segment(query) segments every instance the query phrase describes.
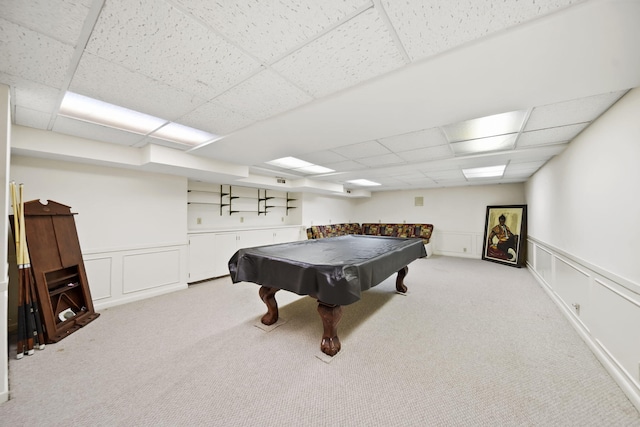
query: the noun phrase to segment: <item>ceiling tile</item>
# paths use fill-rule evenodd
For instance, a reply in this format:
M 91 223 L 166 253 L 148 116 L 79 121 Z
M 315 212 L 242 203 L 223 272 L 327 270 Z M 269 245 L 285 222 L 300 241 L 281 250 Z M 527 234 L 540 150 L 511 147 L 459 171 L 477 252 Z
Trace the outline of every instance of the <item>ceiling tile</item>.
M 124 67 L 110 62 L 91 54 L 83 55 L 69 88 L 70 91 L 116 105 L 172 121 L 191 111 L 206 101 L 205 100 L 141 74 L 133 72 Z
M 180 118 L 177 122 L 184 125 L 188 126 L 218 135 L 227 135 L 254 122 L 254 120 L 245 116 L 239 112 L 229 110 L 214 100 L 201 105 L 194 110 Z
M 418 150 L 404 151 L 398 154 L 399 157 L 410 163 L 421 162 L 428 162 L 434 160 L 447 159 L 454 156 L 449 145 L 440 145 L 435 147 L 422 148 Z
M 22 27 L 0 18 L 0 57 L 0 72 L 5 73 L 49 86 L 58 87 L 63 84 L 74 49 L 70 46 L 26 28 Z
M 553 104 L 534 108 L 525 126 L 525 131 L 537 130 L 565 125 L 578 123 L 591 122 L 599 116 L 618 100 L 627 91 L 619 91 Z
M 44 112 L 21 107 L 22 106 L 16 106 L 15 113 L 15 124 L 34 128 L 39 129 L 47 129 L 51 118 L 51 114 Z
M 239 84 L 219 96 L 215 100 L 228 109 L 235 111 L 242 111 L 244 115 L 256 120 L 262 120 L 274 115 L 284 112 L 313 100 L 310 96 L 287 81 L 271 70 L 264 70 Z
M 453 157 L 453 153 L 449 145 L 447 144 L 434 147 L 423 148 L 421 149 L 401 152 L 397 155 L 408 162 L 423 162 Z
M 72 135 L 88 139 L 114 143 L 119 145 L 132 146 L 145 138 L 144 136 L 99 125 L 69 118 L 59 115 L 56 119 L 52 130 L 59 133 Z
M 432 128 L 390 137 L 378 139 L 378 141 L 393 152 L 399 152 L 413 150 L 447 144 L 448 142 L 440 128 Z
M 571 140 L 584 129 L 588 126 L 588 123 L 581 123 L 579 124 L 550 128 L 522 133 L 517 140 L 517 148 L 527 147 L 528 146 L 552 144 Z
M 393 70 L 405 65 L 404 59 L 398 50 L 387 28 L 375 9 L 369 9 L 323 36 L 317 39 L 272 65 L 273 69 L 292 81 L 316 97 L 321 97 Z
M 482 37 L 579 1 L 581 0 L 504 0 L 499 2 L 492 0 L 451 0 L 444 2 L 439 0 L 405 1 L 382 0 L 383 5 L 407 52 L 413 61 L 442 52 L 477 38 Z
M 339 154 L 329 150 L 323 150 L 325 151 L 312 152 L 298 157 L 301 159 L 314 164 L 322 165 L 330 163 L 334 163 L 347 160 L 347 158 Z
M 380 166 L 391 165 L 401 163 L 405 163 L 405 160 L 395 154 L 391 153 L 385 155 L 369 157 L 358 159 L 358 162 L 366 165 L 372 167 L 376 166 Z
M 465 180 L 464 175 L 460 169 L 451 169 L 453 170 L 431 171 L 425 171 L 424 174 L 429 178 L 437 182 L 448 180 Z
M 91 5 L 92 0 L 62 0 L 53 2 L 49 0 L 31 0 L 27 1 L 5 0 L 0 0 L 0 9 L 3 18 L 72 46 L 76 44 Z
M 333 163 L 329 163 L 322 166 L 324 166 L 332 169 L 338 172 L 345 172 L 365 169 L 368 167 L 363 164 L 355 161 L 348 160 L 340 162 Z
M 271 2 L 221 2 L 182 0 L 174 0 L 175 3 L 245 50 L 264 61 L 270 61 L 310 39 L 330 27 L 369 2 L 362 0 L 324 0 L 320 2 L 313 0 L 278 0 L 275 5 Z
M 359 143 L 335 148 L 334 147 L 331 151 L 335 152 L 345 157 L 352 159 L 357 159 L 391 153 L 388 149 L 376 141 L 367 141 Z
M 24 107 L 33 110 L 43 112 L 50 114 L 58 107 L 60 92 L 59 90 L 51 87 L 33 82 L 20 77 L 11 76 L 5 73 L 0 73 L 0 81 L 14 88 L 14 95 L 11 100 L 14 105 Z
M 127 0 L 109 0 L 105 5 L 86 47 L 86 51 L 124 66 L 129 69 L 190 93 L 210 99 L 259 69 L 259 63 L 243 52 L 180 11 L 163 1 L 155 0 L 140 2 L 131 2 Z

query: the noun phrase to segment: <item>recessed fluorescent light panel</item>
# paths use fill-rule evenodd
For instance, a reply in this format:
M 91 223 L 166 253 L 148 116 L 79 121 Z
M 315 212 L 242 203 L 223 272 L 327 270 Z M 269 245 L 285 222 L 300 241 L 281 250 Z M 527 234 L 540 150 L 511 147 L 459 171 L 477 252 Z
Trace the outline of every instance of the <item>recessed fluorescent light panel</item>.
M 71 92 L 66 92 L 59 111 L 60 115 L 74 119 L 84 121 L 143 135 L 149 136 L 192 146 L 220 138 L 215 135 L 132 110 Z
M 318 174 L 334 172 L 334 170 L 321 166 L 310 163 L 294 157 L 285 157 L 282 158 L 266 162 L 266 164 L 303 173 L 310 174 Z
M 452 143 L 469 140 L 490 137 L 519 132 L 523 125 L 527 111 L 521 110 L 474 119 L 446 126 L 442 128 L 446 135 L 448 140 Z
M 346 181 L 349 183 L 361 186 L 377 186 L 382 184 L 378 183 L 369 180 L 363 179 L 355 179 L 357 180 L 352 180 Z
M 503 176 L 506 165 L 498 165 L 500 166 L 483 167 L 477 168 L 463 169 L 462 171 L 466 178 L 469 179 L 482 178 L 501 177 Z
M 509 150 L 513 148 L 518 134 L 513 134 L 469 140 L 451 144 L 455 155 L 462 155 L 504 150 Z
M 442 128 L 456 155 L 471 154 L 513 148 L 517 135 L 522 128 L 527 115 L 527 110 L 522 110 L 494 115 L 445 126 Z

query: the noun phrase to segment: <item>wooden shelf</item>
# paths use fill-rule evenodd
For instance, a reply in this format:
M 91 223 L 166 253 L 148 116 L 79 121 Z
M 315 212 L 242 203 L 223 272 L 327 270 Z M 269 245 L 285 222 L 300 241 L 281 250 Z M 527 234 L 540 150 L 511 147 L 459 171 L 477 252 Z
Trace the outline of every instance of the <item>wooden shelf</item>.
M 219 196 L 219 201 L 196 201 L 188 201 L 188 205 L 202 205 L 219 206 L 219 215 L 221 216 L 244 212 L 249 213 L 255 213 L 259 216 L 266 215 L 276 209 L 284 209 L 287 216 L 289 210 L 297 207 L 290 205 L 297 199 L 289 197 L 289 193 L 279 192 L 269 194 L 269 190 L 265 189 L 257 189 L 257 195 L 253 196 L 247 195 L 250 189 L 242 186 L 240 190 L 232 186 L 220 185 L 220 191 L 196 190 L 188 190 L 188 192 L 218 194 Z M 255 208 L 246 208 L 251 205 L 250 201 L 255 204 Z

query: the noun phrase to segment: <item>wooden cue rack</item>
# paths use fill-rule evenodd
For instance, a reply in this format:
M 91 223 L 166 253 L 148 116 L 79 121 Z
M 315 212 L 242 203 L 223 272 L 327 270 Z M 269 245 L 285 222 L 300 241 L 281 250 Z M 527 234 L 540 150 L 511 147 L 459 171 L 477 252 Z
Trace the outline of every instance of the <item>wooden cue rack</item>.
M 24 203 L 24 216 L 25 230 L 32 271 L 40 306 L 40 312 L 45 330 L 45 338 L 48 344 L 57 342 L 96 319 L 100 314 L 95 312 L 90 292 L 74 219 L 70 207 L 50 200 L 44 205 L 38 199 Z

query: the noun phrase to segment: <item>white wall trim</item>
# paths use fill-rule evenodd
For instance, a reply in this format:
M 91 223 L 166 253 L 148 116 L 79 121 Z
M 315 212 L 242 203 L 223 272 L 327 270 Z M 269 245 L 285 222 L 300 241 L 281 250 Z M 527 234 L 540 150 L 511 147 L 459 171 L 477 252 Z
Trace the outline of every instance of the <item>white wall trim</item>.
M 621 301 L 630 302 L 640 314 L 640 296 L 636 290 L 640 289 L 638 285 L 616 275 L 542 242 L 537 239 L 529 237 L 534 249 L 538 248 L 552 255 L 552 269 L 551 278 L 547 280 L 537 271 L 535 257 L 530 257 L 527 262 L 528 269 L 544 290 L 560 309 L 563 314 L 623 391 L 638 410 L 640 410 L 640 374 L 632 369 L 637 366 L 624 368 L 622 361 L 629 355 L 614 351 L 604 343 L 606 336 L 598 336 L 599 323 L 608 321 L 600 316 L 583 318 L 572 309 L 572 301 L 565 301 L 562 296 L 557 290 L 562 283 L 558 284 L 557 270 L 555 266 L 556 261 L 563 262 L 589 278 L 589 283 L 596 283 L 619 297 Z M 587 310 L 595 311 L 601 303 L 597 298 L 589 298 L 582 302 Z M 630 334 L 629 342 L 633 344 L 633 337 L 638 332 L 634 330 Z M 613 287 L 604 283 L 601 278 L 620 286 Z M 630 327 L 624 329 L 636 329 Z M 639 375 L 636 379 L 633 375 Z

